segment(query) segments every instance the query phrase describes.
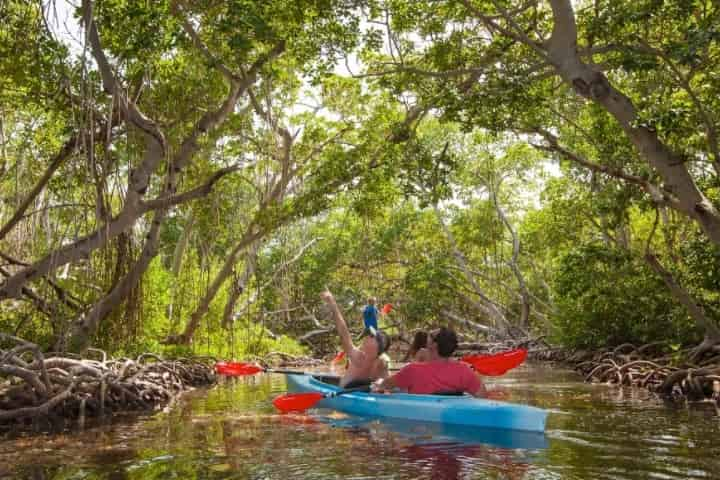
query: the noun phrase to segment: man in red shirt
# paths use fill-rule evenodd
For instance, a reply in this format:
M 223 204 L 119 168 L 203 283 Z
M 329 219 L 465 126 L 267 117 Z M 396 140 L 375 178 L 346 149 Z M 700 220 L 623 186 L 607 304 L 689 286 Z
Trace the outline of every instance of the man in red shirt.
M 470 367 L 463 363 L 454 360 L 450 358 L 457 346 L 457 337 L 454 331 L 447 327 L 443 327 L 429 335 L 428 342 L 428 348 L 430 355 L 430 360 L 426 362 L 418 362 L 409 364 L 393 375 L 376 383 L 373 389 L 375 391 L 386 391 L 396 387 L 413 394 L 430 394 L 463 392 L 478 397 L 486 397 L 486 391 L 480 379 Z

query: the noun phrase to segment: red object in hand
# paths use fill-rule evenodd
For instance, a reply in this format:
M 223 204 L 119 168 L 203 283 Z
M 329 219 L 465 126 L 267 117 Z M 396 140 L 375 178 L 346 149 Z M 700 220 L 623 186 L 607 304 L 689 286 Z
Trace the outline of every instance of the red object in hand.
M 381 312 L 384 315 L 386 315 L 391 312 L 393 307 L 391 304 L 387 303 L 382 307 Z
M 334 364 L 338 363 L 343 360 L 345 356 L 345 352 L 344 351 L 340 351 L 332 360 L 333 365 Z
M 501 376 L 509 370 L 518 366 L 523 363 L 527 356 L 527 350 L 523 349 L 516 349 L 496 354 L 483 354 L 467 355 L 461 358 L 461 361 L 470 364 L 479 374 L 487 376 Z

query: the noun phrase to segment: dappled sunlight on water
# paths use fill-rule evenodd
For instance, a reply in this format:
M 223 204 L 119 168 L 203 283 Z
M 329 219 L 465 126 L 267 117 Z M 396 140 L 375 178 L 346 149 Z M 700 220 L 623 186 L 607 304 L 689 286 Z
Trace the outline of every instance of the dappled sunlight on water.
M 309 415 L 278 415 L 269 400 L 286 389 L 283 375 L 261 375 L 227 380 L 209 390 L 195 391 L 185 396 L 167 412 L 85 429 L 79 432 L 39 436 L 26 436 L 0 441 L 0 477 L 36 479 L 302 479 L 375 479 L 459 479 L 656 478 L 661 479 L 720 478 L 720 461 L 718 457 L 720 422 L 711 409 L 670 407 L 651 399 L 646 392 L 583 384 L 573 373 L 544 367 L 523 366 L 505 377 L 490 380 L 490 387 L 504 391 L 508 401 L 526 403 L 551 410 L 546 435 L 442 427 L 436 424 L 362 419 L 324 410 L 312 410 Z

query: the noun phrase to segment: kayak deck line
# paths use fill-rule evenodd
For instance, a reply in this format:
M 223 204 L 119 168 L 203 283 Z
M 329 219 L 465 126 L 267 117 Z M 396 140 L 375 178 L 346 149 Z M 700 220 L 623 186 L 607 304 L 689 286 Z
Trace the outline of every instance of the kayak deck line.
M 320 400 L 316 407 L 332 409 L 360 416 L 373 416 L 481 427 L 540 432 L 544 432 L 548 411 L 536 407 L 468 396 L 422 395 L 402 393 L 389 394 L 365 392 L 351 392 Z M 339 377 L 286 374 L 288 391 L 297 393 L 314 392 L 329 394 L 343 390 L 339 386 L 331 384 Z

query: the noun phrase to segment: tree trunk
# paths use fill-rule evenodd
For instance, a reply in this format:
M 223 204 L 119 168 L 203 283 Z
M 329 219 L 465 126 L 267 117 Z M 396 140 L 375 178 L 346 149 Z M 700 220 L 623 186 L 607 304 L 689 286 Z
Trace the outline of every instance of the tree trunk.
M 226 329 L 232 328 L 234 321 L 234 309 L 238 299 L 244 291 L 247 284 L 255 271 L 257 258 L 257 252 L 261 242 L 257 241 L 250 245 L 248 250 L 242 275 L 238 278 L 236 283 L 232 287 L 225 306 L 222 321 L 222 327 Z
M 546 42 L 548 59 L 561 77 L 568 84 L 581 96 L 597 103 L 616 119 L 641 156 L 663 179 L 665 185 L 677 199 L 678 208 L 690 218 L 694 219 L 713 243 L 720 246 L 720 214 L 711 202 L 696 185 L 683 158 L 673 153 L 658 137 L 655 131 L 640 124 L 634 105 L 630 99 L 612 86 L 605 75 L 600 71 L 582 61 L 577 50 L 577 30 L 572 3 L 568 0 L 551 0 L 554 23 L 551 38 Z
M 720 328 L 710 319 L 706 315 L 702 307 L 691 295 L 676 279 L 673 274 L 664 267 L 653 253 L 648 252 L 644 255 L 644 259 L 648 264 L 661 278 L 668 288 L 675 299 L 684 306 L 699 328 L 703 330 L 706 339 L 710 339 L 720 343 Z
M 520 239 L 504 211 L 497 200 L 497 195 L 494 188 L 491 188 L 490 191 L 493 202 L 499 217 L 511 235 L 513 244 L 513 252 L 510 260 L 508 264 L 510 268 L 517 280 L 521 299 L 521 314 L 520 325 L 522 329 L 527 330 L 529 326 L 529 319 L 531 308 L 531 295 L 528 289 L 523 275 L 518 265 L 518 261 L 520 252 Z
M 133 183 L 128 191 L 125 204 L 121 212 L 116 217 L 93 232 L 72 243 L 59 248 L 39 260 L 15 273 L 0 287 L 0 300 L 17 297 L 22 286 L 31 281 L 46 275 L 60 266 L 89 256 L 92 251 L 104 245 L 113 238 L 132 227 L 140 216 L 144 213 L 140 200 L 147 187 L 147 183 Z M 154 168 L 162 158 L 163 154 L 160 144 L 154 143 L 148 146 L 143 163 L 144 167 Z
M 476 294 L 481 298 L 489 299 L 489 297 L 485 294 L 477 283 L 469 268 L 465 257 L 459 249 L 452 233 L 445 224 L 440 211 L 436 203 L 433 207 L 440 225 L 453 250 L 454 257 L 461 268 L 467 280 L 470 284 Z M 481 305 L 474 301 L 472 301 L 473 306 L 478 310 L 488 312 L 493 320 L 497 329 L 508 332 L 509 323 L 505 316 L 492 301 L 486 301 L 485 305 Z
M 132 290 L 138 283 L 146 271 L 152 260 L 156 255 L 160 229 L 167 211 L 157 211 L 153 219 L 142 250 L 140 256 L 128 273 L 114 286 L 108 294 L 99 301 L 85 314 L 80 317 L 72 326 L 67 349 L 74 352 L 84 352 L 90 345 L 97 331 L 99 325 L 111 312 L 125 301 Z
M 167 344 L 190 344 L 195 332 L 199 325 L 200 321 L 209 309 L 211 303 L 228 277 L 230 276 L 241 252 L 254 242 L 262 237 L 264 233 L 261 229 L 257 228 L 254 222 L 249 225 L 244 235 L 227 256 L 222 268 L 216 275 L 192 315 L 183 332 L 178 335 L 170 334 L 163 342 Z

